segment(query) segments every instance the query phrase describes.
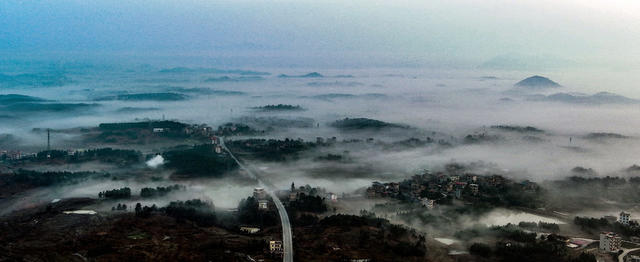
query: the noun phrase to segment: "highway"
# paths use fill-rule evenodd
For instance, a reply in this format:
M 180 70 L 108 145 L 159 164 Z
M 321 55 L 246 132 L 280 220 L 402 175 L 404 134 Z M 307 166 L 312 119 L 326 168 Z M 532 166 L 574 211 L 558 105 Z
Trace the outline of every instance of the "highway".
M 249 176 L 257 180 L 267 191 L 273 200 L 279 214 L 281 220 L 283 237 L 282 236 L 283 250 L 283 262 L 293 262 L 293 254 L 292 233 L 291 226 L 287 212 L 284 206 L 280 200 L 275 193 L 276 187 L 271 183 L 265 180 L 261 176 L 256 175 L 258 172 L 247 166 L 246 166 L 236 158 L 234 154 L 226 147 L 223 137 L 220 137 L 220 144 L 225 151 L 236 161 L 239 166 L 247 172 Z

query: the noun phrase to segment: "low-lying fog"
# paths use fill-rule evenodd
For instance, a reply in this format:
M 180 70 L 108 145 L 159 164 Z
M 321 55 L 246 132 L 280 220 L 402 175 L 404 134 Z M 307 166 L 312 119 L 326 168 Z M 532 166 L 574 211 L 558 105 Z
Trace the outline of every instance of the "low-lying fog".
M 347 149 L 353 161 L 346 163 L 321 163 L 305 158 L 285 163 L 253 163 L 271 176 L 273 183 L 284 189 L 292 182 L 324 187 L 335 193 L 349 193 L 368 185 L 374 180 L 390 181 L 408 177 L 422 169 L 436 168 L 453 161 L 465 163 L 482 162 L 509 176 L 539 181 L 567 176 L 575 165 L 592 168 L 602 175 L 614 173 L 637 163 L 640 144 L 640 103 L 582 103 L 539 101 L 530 99 L 530 95 L 579 92 L 588 94 L 609 91 L 635 98 L 640 95 L 614 85 L 618 73 L 611 73 L 596 79 L 592 76 L 583 77 L 585 72 L 557 73 L 507 71 L 406 69 L 310 70 L 294 69 L 246 69 L 254 72 L 217 71 L 197 67 L 182 69 L 169 66 L 145 66 L 97 67 L 86 69 L 71 68 L 54 73 L 64 75 L 65 83 L 50 85 L 40 84 L 36 81 L 25 84 L 4 84 L 0 94 L 21 94 L 49 100 L 43 103 L 87 104 L 84 108 L 63 110 L 42 109 L 8 110 L 4 107 L 0 113 L 0 134 L 14 135 L 9 141 L 0 140 L 0 149 L 33 152 L 46 149 L 46 133 L 31 131 L 34 127 L 60 129 L 95 126 L 101 123 L 167 118 L 189 123 L 205 123 L 214 127 L 226 122 L 259 117 L 312 118 L 312 127 L 277 128 L 264 136 L 278 138 L 300 138 L 313 141 L 318 137 L 335 137 L 343 139 L 374 137 L 378 140 L 392 142 L 414 137 L 424 139 L 435 134 L 450 143 L 452 147 L 424 147 L 399 150 L 381 150 L 375 147 L 337 148 L 335 154 Z M 254 185 L 238 185 L 222 179 L 191 186 L 189 192 L 211 198 L 217 206 L 234 207 L 238 200 L 249 195 Z M 344 117 L 365 117 L 414 127 L 405 134 L 343 133 L 328 124 Z M 128 185 L 136 192 L 140 188 L 131 182 L 109 182 L 109 184 L 78 185 L 48 193 L 53 198 L 90 195 L 101 190 Z M 549 90 L 520 90 L 513 85 L 522 79 L 541 73 L 563 86 Z M 290 112 L 260 112 L 251 108 L 269 104 L 299 105 L 305 110 Z M 52 147 L 63 149 L 83 146 L 72 143 L 74 137 L 63 133 L 52 133 Z M 532 134 L 494 130 L 491 125 L 535 126 L 545 132 Z M 143 101 L 117 96 L 144 93 L 171 93 L 170 97 Z M 480 143 L 464 144 L 465 135 L 483 133 L 497 136 L 496 140 Z M 629 138 L 586 139 L 586 135 L 595 132 L 619 133 Z M 4 68 L 10 74 L 31 73 L 37 76 L 47 70 L 36 68 Z M 323 76 L 298 77 L 316 71 Z

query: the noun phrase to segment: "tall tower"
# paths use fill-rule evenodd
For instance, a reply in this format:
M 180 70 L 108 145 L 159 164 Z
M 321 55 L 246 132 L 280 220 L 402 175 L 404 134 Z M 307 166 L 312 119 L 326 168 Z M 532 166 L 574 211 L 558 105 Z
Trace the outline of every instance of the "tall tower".
M 50 145 L 50 130 L 48 127 L 47 132 L 47 151 L 49 152 L 51 150 Z

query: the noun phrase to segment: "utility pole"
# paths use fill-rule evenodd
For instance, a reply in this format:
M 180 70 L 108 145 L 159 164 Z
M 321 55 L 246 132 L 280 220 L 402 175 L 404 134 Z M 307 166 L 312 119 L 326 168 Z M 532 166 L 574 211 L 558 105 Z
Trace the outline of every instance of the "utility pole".
M 47 128 L 47 151 L 49 152 L 51 150 L 50 145 L 50 130 L 51 129 Z

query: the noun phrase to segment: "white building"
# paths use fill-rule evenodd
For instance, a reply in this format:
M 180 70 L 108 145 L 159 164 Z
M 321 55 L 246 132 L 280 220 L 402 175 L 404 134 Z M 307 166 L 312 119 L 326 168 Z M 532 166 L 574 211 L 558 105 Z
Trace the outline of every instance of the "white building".
M 268 201 L 266 200 L 258 200 L 258 208 L 261 210 L 267 210 L 268 208 Z
M 435 200 L 430 199 L 426 198 L 422 198 L 424 199 L 421 199 L 421 203 L 423 207 L 425 207 L 429 209 L 433 209 L 435 206 Z
M 600 235 L 600 239 L 599 248 L 601 251 L 608 252 L 616 252 L 620 249 L 621 245 L 621 237 L 620 237 L 616 234 L 612 232 L 601 232 Z
M 336 202 L 338 200 L 338 196 L 334 193 L 328 193 L 327 196 L 327 198 L 333 202 Z
M 630 220 L 630 213 L 627 213 L 623 211 L 623 212 L 620 213 L 619 216 L 618 222 L 625 225 L 628 225 Z
M 240 229 L 240 231 L 250 234 L 254 234 L 260 231 L 260 229 L 259 227 L 249 226 L 241 226 Z

